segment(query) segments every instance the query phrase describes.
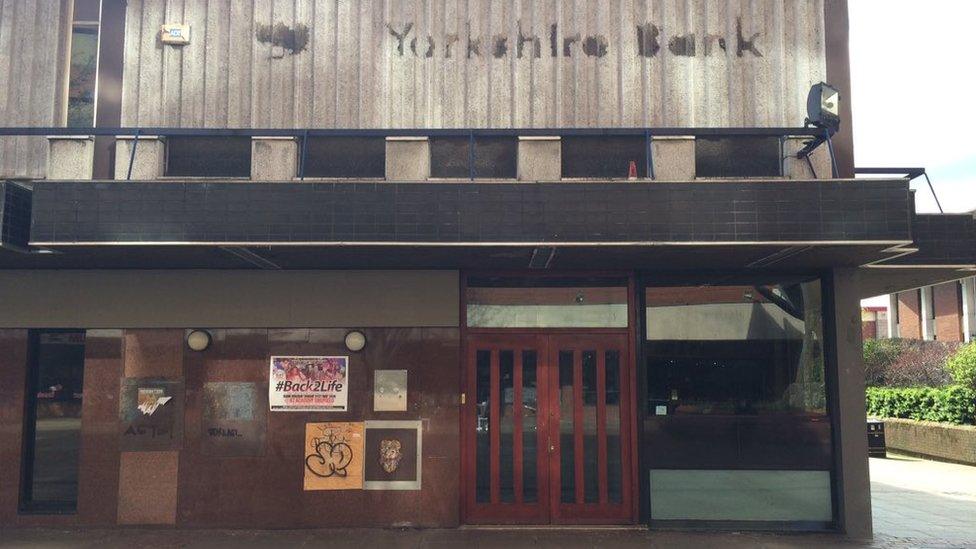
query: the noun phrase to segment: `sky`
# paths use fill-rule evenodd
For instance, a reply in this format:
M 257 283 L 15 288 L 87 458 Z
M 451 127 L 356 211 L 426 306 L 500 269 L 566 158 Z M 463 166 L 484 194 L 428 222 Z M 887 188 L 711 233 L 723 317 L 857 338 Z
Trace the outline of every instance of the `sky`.
M 926 168 L 944 210 L 948 213 L 976 210 L 976 61 L 970 57 L 976 46 L 976 0 L 849 0 L 853 124 L 856 166 L 901 166 Z M 918 212 L 923 213 L 939 212 L 924 179 L 913 181 Z M 887 305 L 887 297 L 862 300 L 863 305 Z
M 852 96 L 855 160 L 858 167 L 883 166 L 925 167 L 946 213 L 976 210 L 976 61 L 971 57 L 976 45 L 976 0 L 849 0 Z M 921 213 L 939 212 L 923 177 L 911 184 L 916 191 L 917 210 Z

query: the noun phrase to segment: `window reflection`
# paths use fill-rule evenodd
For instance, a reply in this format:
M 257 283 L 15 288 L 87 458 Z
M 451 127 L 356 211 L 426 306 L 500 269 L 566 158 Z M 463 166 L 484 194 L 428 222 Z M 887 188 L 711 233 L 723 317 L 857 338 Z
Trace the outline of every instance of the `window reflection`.
M 22 507 L 34 511 L 74 511 L 77 502 L 80 435 L 82 410 L 85 332 L 77 331 L 67 332 L 41 332 L 32 334 L 33 356 L 25 433 L 27 463 L 24 471 Z
M 657 415 L 684 414 L 752 415 L 786 413 L 821 415 L 826 413 L 822 343 L 823 339 L 819 281 L 792 284 L 647 288 L 647 356 L 649 413 Z
M 468 281 L 466 293 L 466 318 L 468 327 L 517 328 L 548 328 L 567 327 L 624 328 L 628 325 L 626 280 L 609 279 L 550 279 L 536 280 L 510 279 L 487 279 L 473 278 Z

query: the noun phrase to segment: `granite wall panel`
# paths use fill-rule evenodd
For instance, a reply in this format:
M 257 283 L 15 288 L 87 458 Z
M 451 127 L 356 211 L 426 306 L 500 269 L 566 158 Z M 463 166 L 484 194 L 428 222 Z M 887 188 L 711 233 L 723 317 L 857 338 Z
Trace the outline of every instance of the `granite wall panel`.
M 178 524 L 193 526 L 282 528 L 404 525 L 449 527 L 458 525 L 459 471 L 458 395 L 458 330 L 453 328 L 363 329 L 368 341 L 365 350 L 352 354 L 344 348 L 345 329 L 214 330 L 212 347 L 201 353 L 186 352 L 186 419 L 185 444 L 180 456 Z M 213 382 L 253 382 L 261 395 L 267 395 L 269 358 L 273 355 L 350 355 L 349 408 L 346 412 L 315 413 L 299 412 L 276 412 L 265 415 L 265 451 L 257 457 L 222 457 L 205 454 L 205 438 L 211 435 L 201 428 L 204 383 Z M 305 423 L 329 421 L 362 421 L 372 419 L 420 419 L 424 421 L 423 488 L 419 491 L 304 491 L 302 466 Z M 409 383 L 407 412 L 372 412 L 372 386 L 374 369 L 408 369 Z M 267 406 L 266 396 L 260 405 Z

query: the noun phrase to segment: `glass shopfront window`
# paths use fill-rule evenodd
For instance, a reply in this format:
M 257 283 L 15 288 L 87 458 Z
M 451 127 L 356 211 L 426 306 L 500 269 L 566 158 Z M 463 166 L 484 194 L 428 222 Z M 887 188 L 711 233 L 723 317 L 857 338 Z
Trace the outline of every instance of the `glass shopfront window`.
M 649 466 L 651 519 L 659 520 L 798 521 L 824 523 L 832 521 L 830 478 L 832 447 L 826 396 L 821 285 L 817 279 L 791 279 L 720 285 L 648 286 L 646 296 L 646 412 L 644 448 Z

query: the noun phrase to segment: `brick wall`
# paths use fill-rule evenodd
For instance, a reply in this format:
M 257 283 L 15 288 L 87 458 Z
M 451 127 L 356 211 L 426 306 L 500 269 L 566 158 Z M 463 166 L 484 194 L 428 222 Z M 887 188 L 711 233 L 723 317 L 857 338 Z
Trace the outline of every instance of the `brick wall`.
M 920 295 L 918 290 L 909 290 L 898 294 L 899 330 L 899 336 L 903 338 L 918 339 L 922 339 L 921 326 L 921 310 Z
M 889 450 L 895 450 L 952 461 L 976 465 L 976 426 L 956 425 L 906 419 L 889 419 L 884 420 L 885 426 L 886 444 Z
M 935 331 L 936 339 L 940 341 L 953 342 L 963 340 L 960 295 L 960 286 L 957 281 L 933 286 L 933 300 L 935 312 Z

